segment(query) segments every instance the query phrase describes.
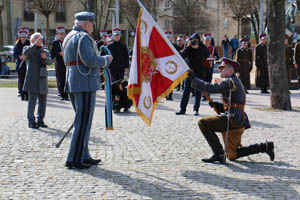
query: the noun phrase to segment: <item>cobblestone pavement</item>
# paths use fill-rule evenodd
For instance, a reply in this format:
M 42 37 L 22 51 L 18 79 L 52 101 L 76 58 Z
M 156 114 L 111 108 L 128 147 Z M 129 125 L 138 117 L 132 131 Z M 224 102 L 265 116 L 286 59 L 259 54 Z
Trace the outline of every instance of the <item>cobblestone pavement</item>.
M 154 115 L 152 126 L 148 127 L 135 112 L 125 113 L 114 115 L 114 131 L 104 131 L 104 91 L 97 92 L 97 105 L 91 133 L 90 148 L 93 157 L 102 159 L 104 164 L 85 170 L 68 170 L 64 166 L 70 140 L 69 136 L 58 150 L 54 146 L 68 128 L 73 119 L 73 111 L 69 102 L 61 102 L 56 95 L 57 90 L 51 89 L 48 98 L 48 105 L 45 120 L 49 127 L 37 130 L 27 129 L 26 110 L 27 102 L 22 102 L 16 96 L 16 89 L 0 88 L 0 94 L 0 199 L 158 199 L 270 199 L 300 199 L 300 161 L 299 157 L 300 143 L 299 130 L 300 108 L 300 91 L 292 91 L 291 98 L 294 111 L 274 111 L 266 109 L 269 105 L 269 95 L 261 94 L 252 89 L 247 97 L 247 105 L 246 110 L 251 121 L 252 128 L 246 131 L 242 141 L 244 145 L 267 141 L 274 141 L 276 154 L 275 162 L 271 162 L 266 154 L 259 154 L 234 162 L 230 162 L 226 165 L 216 164 L 206 164 L 201 162 L 201 158 L 210 156 L 211 152 L 197 126 L 198 117 L 194 116 L 192 110 L 192 98 L 187 110 L 187 115 L 177 117 L 174 113 L 179 109 L 181 93 L 174 92 L 175 101 L 164 101 L 159 103 Z M 214 114 L 213 110 L 208 106 L 206 102 L 202 102 L 200 110 L 200 117 Z

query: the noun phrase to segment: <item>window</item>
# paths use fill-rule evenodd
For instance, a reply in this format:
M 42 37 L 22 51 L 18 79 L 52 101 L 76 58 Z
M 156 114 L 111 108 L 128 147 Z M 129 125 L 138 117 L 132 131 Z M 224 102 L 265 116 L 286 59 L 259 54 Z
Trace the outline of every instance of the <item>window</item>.
M 165 29 L 169 29 L 169 20 L 167 18 L 165 21 Z
M 24 21 L 34 21 L 34 14 L 31 8 L 30 9 L 30 5 L 28 1 L 28 0 L 25 1 L 25 2 L 23 14 Z
M 169 7 L 169 0 L 165 0 L 165 9 L 168 9 Z
M 55 16 L 56 22 L 64 22 L 66 21 L 65 12 L 65 6 L 63 0 L 61 0 L 58 5 L 58 12 L 56 12 Z

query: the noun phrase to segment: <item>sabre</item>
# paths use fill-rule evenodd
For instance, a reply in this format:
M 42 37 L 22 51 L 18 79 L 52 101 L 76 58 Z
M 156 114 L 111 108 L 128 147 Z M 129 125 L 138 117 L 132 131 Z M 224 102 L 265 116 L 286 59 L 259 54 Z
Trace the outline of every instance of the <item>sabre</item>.
M 65 134 L 55 146 L 57 148 L 59 148 L 63 141 L 67 136 L 73 127 L 73 122 Z
M 223 157 L 224 161 L 223 159 L 224 164 L 226 163 L 227 151 L 228 139 L 229 131 L 230 113 L 231 107 L 231 103 L 232 89 L 230 89 L 229 92 L 229 96 L 228 103 L 229 103 L 227 111 L 227 128 L 225 138 L 225 143 L 224 158 Z M 230 85 L 231 80 L 230 78 L 229 83 Z

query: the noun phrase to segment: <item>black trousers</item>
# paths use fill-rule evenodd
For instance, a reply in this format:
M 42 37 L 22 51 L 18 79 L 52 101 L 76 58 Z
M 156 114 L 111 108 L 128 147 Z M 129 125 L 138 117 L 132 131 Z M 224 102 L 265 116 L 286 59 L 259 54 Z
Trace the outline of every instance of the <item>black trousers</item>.
M 18 72 L 18 93 L 22 96 L 27 95 L 27 92 L 23 91 L 24 82 L 25 80 L 26 72 Z
M 56 71 L 56 75 L 57 83 L 58 91 L 61 97 L 68 97 L 68 94 L 65 92 L 64 91 L 66 79 L 66 71 Z

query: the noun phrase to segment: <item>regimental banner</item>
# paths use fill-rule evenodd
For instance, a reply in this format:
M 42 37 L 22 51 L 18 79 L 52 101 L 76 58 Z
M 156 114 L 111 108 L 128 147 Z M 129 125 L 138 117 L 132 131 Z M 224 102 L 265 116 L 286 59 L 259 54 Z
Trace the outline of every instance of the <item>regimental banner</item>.
M 127 92 L 128 96 L 134 103 L 136 111 L 146 123 L 150 126 L 155 108 L 159 100 L 164 98 L 182 81 L 187 77 L 187 71 L 189 68 L 186 63 L 168 39 L 164 35 L 162 31 L 145 8 L 139 3 L 141 7 L 138 18 L 135 41 L 134 45 L 132 61 L 130 71 L 129 82 Z

